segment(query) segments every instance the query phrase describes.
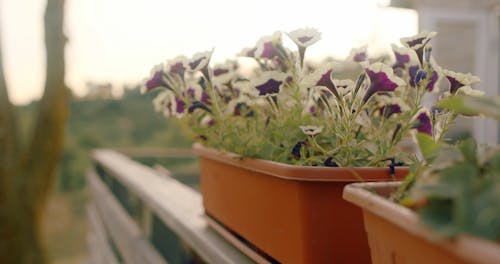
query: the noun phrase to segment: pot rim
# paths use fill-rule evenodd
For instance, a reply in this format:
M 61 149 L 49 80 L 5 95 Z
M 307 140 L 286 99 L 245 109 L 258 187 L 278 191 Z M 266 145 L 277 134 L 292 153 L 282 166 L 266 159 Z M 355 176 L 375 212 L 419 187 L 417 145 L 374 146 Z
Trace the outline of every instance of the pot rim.
M 465 234 L 459 235 L 454 238 L 449 238 L 441 236 L 421 223 L 417 214 L 413 211 L 401 205 L 395 203 L 373 192 L 385 188 L 396 188 L 400 186 L 402 182 L 398 181 L 396 182 L 384 182 L 352 183 L 344 187 L 343 194 L 344 199 L 358 206 L 362 209 L 370 212 L 399 227 L 412 235 L 422 238 L 430 243 L 439 247 L 471 263 L 499 263 L 500 259 L 500 244 L 475 236 Z
M 192 148 L 195 154 L 201 157 L 219 161 L 226 164 L 244 168 L 248 170 L 266 174 L 283 179 L 301 181 L 316 181 L 339 182 L 352 182 L 375 181 L 388 181 L 402 179 L 409 173 L 409 167 L 394 167 L 394 175 L 391 176 L 389 167 L 337 167 L 315 166 L 303 166 L 293 165 L 267 160 L 252 158 L 244 158 L 240 155 L 234 153 L 221 151 L 203 146 L 201 143 L 194 143 Z

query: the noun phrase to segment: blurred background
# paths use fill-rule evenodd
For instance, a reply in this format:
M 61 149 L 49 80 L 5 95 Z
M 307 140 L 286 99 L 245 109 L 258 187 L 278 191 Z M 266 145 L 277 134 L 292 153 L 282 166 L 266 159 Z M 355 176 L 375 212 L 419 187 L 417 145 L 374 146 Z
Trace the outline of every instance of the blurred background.
M 500 0 L 393 0 L 271 1 L 257 0 L 244 2 L 224 0 L 202 1 L 189 0 L 177 1 L 147 0 L 66 0 L 64 10 L 64 32 L 68 39 L 65 49 L 65 83 L 72 91 L 62 157 L 55 184 L 46 209 L 48 215 L 44 227 L 48 243 L 49 257 L 53 263 L 81 263 L 88 258 L 85 236 L 87 227 L 85 215 L 85 172 L 90 166 L 89 151 L 94 148 L 121 147 L 159 147 L 190 148 L 191 142 L 182 135 L 177 123 L 165 119 L 153 110 L 151 95 L 140 95 L 137 88 L 141 80 L 148 75 L 152 66 L 179 55 L 190 56 L 196 52 L 214 49 L 213 61 L 218 63 L 233 57 L 243 48 L 253 45 L 259 37 L 271 34 L 277 30 L 288 31 L 303 27 L 315 27 L 322 33 L 322 40 L 308 49 L 308 58 L 319 59 L 328 56 L 338 59 L 347 57 L 351 48 L 368 44 L 369 56 L 380 56 L 390 51 L 390 43 L 399 43 L 400 38 L 417 34 L 421 30 L 438 31 L 438 35 L 433 42 L 435 56 L 443 67 L 460 72 L 471 72 L 483 79 L 478 88 L 492 95 L 499 93 L 500 33 Z M 22 137 L 27 138 L 35 123 L 36 115 L 44 88 L 46 69 L 44 37 L 44 14 L 47 0 L 0 0 L 0 30 L 4 72 L 10 100 L 14 104 Z M 456 133 L 460 136 L 473 135 L 483 142 L 498 143 L 498 129 L 494 122 L 463 120 L 457 123 Z M 142 160 L 151 165 L 158 161 Z

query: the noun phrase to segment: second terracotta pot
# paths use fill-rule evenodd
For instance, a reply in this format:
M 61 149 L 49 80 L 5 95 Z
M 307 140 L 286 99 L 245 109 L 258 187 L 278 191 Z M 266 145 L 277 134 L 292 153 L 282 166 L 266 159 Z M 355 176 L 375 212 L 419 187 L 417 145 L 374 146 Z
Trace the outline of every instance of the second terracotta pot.
M 460 235 L 453 239 L 440 236 L 432 230 L 422 225 L 419 220 L 419 216 L 413 211 L 387 199 L 390 194 L 397 189 L 400 183 L 393 182 L 385 183 L 358 183 L 347 186 L 344 190 L 344 198 L 363 209 L 365 227 L 367 231 L 372 257 L 372 263 L 377 264 L 393 263 L 398 264 L 417 264 L 424 263 L 457 264 L 475 263 L 480 264 L 493 264 L 500 263 L 500 244 L 469 235 Z

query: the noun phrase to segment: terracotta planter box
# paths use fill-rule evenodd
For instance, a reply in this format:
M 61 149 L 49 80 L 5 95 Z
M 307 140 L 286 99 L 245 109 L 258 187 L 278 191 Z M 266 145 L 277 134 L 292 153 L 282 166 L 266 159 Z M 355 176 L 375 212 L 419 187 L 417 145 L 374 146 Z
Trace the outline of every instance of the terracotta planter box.
M 234 154 L 227 154 L 195 144 L 192 149 L 199 155 L 201 172 L 200 177 L 204 208 L 207 215 L 263 256 L 271 256 L 266 259 L 283 263 L 370 263 L 370 255 L 363 224 L 362 214 L 360 209 L 342 199 L 342 191 L 344 186 L 349 183 L 364 181 L 387 181 L 395 178 L 402 179 L 408 172 L 407 168 L 396 168 L 395 175 L 391 177 L 389 168 L 344 168 L 296 166 L 256 159 L 240 159 Z
M 364 221 L 372 256 L 372 263 L 403 263 L 407 264 L 434 263 L 446 264 L 453 263 L 500 263 L 500 244 L 471 236 L 463 235 L 454 239 L 440 238 L 431 230 L 420 224 L 416 213 L 407 208 L 394 203 L 385 198 L 399 186 L 399 182 L 388 182 L 386 183 L 359 183 L 348 185 L 344 190 L 343 198 L 363 208 Z

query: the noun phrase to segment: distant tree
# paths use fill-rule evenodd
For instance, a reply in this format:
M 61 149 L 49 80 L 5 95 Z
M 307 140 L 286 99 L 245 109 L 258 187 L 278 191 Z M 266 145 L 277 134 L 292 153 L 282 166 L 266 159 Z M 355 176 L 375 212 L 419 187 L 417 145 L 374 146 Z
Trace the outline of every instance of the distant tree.
M 69 96 L 64 79 L 65 74 L 64 49 L 67 40 L 63 32 L 64 8 L 65 0 L 47 0 L 44 20 L 46 57 L 46 77 L 44 93 L 39 105 L 38 114 L 31 136 L 26 146 L 21 146 L 15 114 L 13 107 L 9 99 L 2 63 L 2 54 L 0 46 L 0 263 L 47 263 L 41 228 L 44 217 L 46 202 L 55 180 L 55 173 L 62 152 L 65 124 L 67 117 Z

